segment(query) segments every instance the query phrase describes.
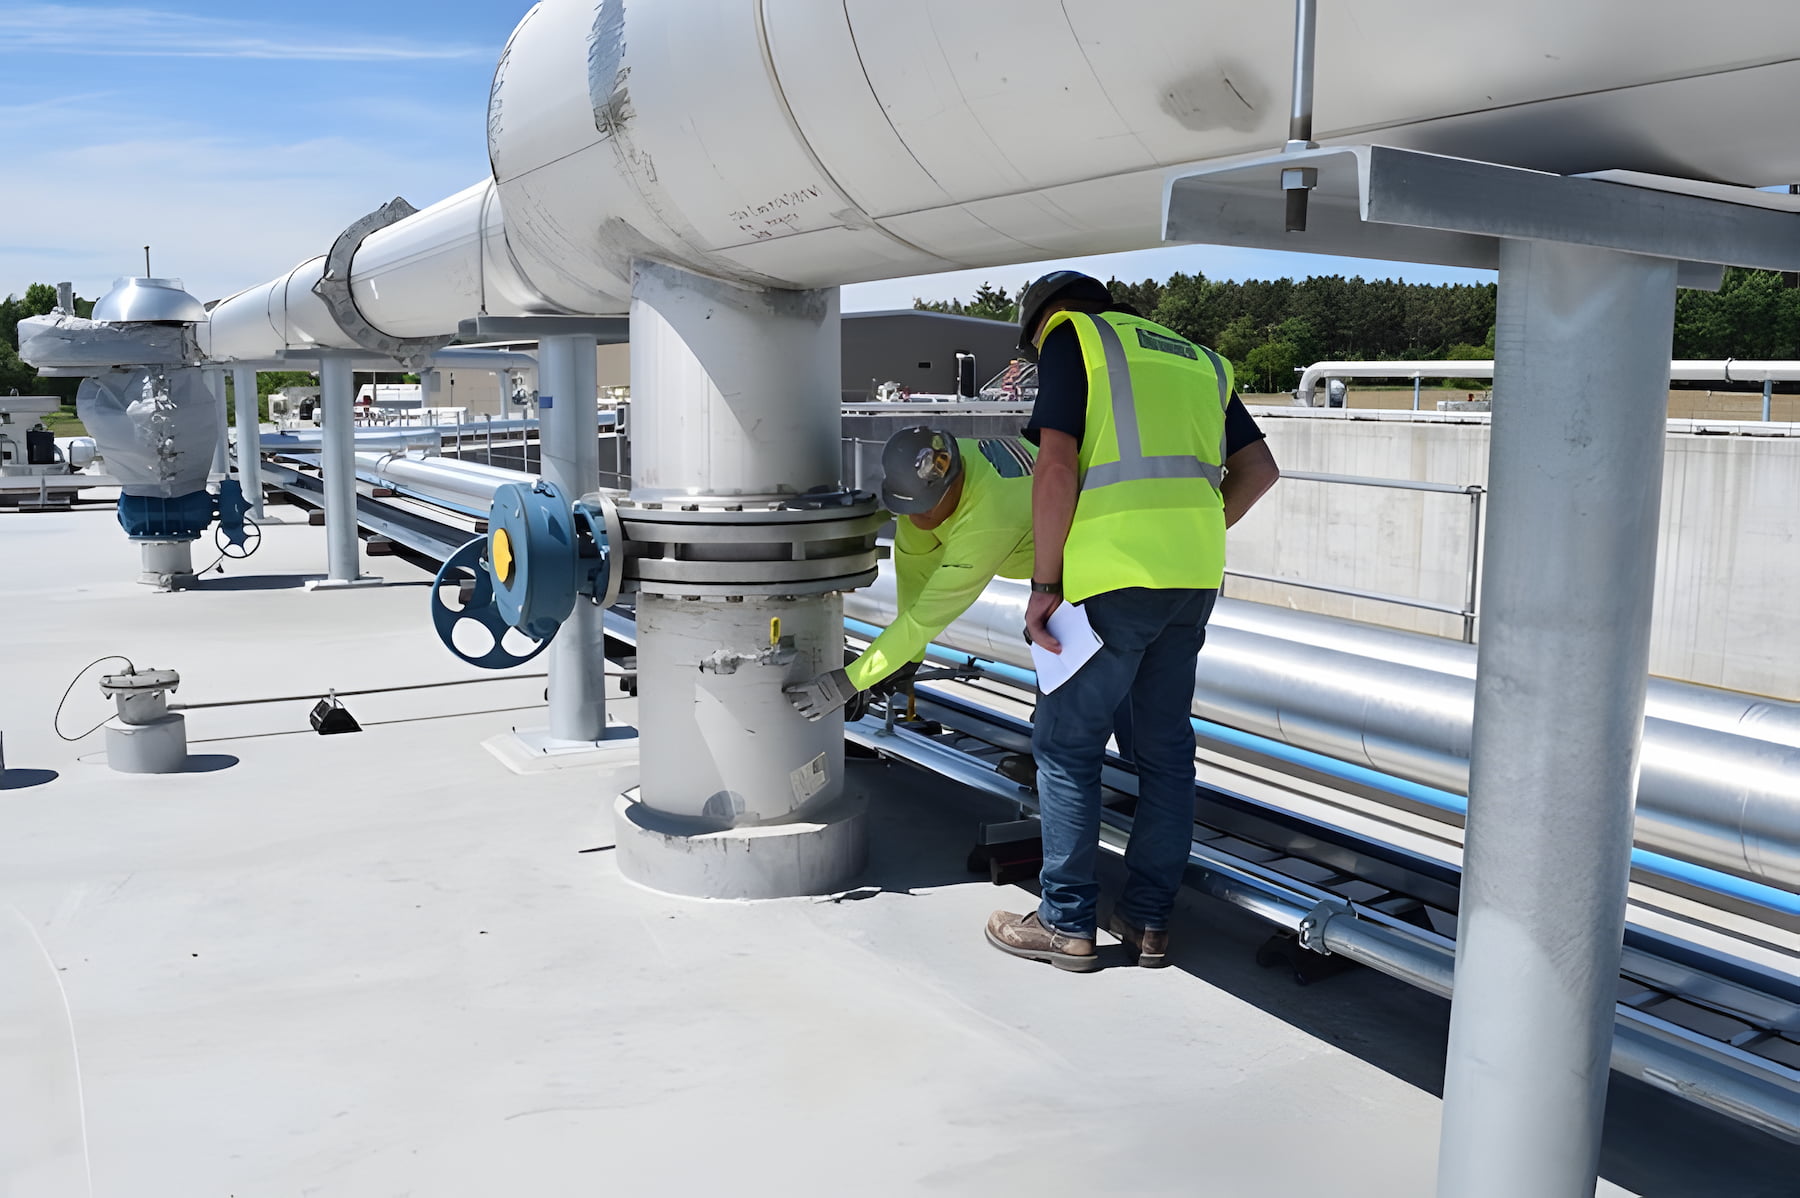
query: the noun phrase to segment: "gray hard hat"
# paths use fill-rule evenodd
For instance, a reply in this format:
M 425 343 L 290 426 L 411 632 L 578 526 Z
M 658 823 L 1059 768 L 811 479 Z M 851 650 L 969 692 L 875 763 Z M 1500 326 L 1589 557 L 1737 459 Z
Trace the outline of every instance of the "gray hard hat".
M 950 489 L 962 472 L 962 460 L 955 436 L 928 426 L 915 426 L 898 431 L 885 444 L 882 457 L 884 476 L 881 492 L 883 507 L 897 514 L 919 514 L 932 510 Z

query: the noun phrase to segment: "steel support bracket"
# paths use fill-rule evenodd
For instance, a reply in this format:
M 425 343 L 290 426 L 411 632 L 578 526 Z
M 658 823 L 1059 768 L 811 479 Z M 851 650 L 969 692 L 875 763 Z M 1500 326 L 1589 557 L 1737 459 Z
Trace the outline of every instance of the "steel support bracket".
M 1352 145 L 1298 150 L 1170 170 L 1164 181 L 1164 237 L 1166 241 L 1208 243 L 1497 270 L 1502 240 L 1532 240 L 1584 245 L 1677 260 L 1680 286 L 1716 290 L 1725 265 L 1800 271 L 1800 198 L 1733 186 L 1619 171 L 1566 176 L 1379 145 Z M 1272 193 L 1295 182 L 1299 170 L 1317 171 L 1305 231 L 1287 232 L 1282 204 L 1271 201 Z
M 414 370 L 423 368 L 431 356 L 455 339 L 451 336 L 424 338 L 398 338 L 382 333 L 367 320 L 354 303 L 351 285 L 351 267 L 356 252 L 370 234 L 415 214 L 418 210 L 402 198 L 397 198 L 350 224 L 337 238 L 327 255 L 323 271 L 312 290 L 325 304 L 339 328 L 359 346 L 373 353 L 395 359 Z
M 1327 956 L 1334 955 L 1326 943 L 1327 927 L 1333 919 L 1342 916 L 1354 917 L 1354 909 L 1348 901 L 1334 898 L 1321 901 L 1302 918 L 1295 932 L 1301 946 L 1313 952 Z

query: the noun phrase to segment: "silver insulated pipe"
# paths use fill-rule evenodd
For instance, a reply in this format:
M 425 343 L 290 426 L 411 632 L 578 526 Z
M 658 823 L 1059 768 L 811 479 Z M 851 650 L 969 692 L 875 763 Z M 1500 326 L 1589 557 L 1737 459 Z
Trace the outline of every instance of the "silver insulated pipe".
M 1467 795 L 1476 652 L 1472 646 L 1253 603 L 1221 599 L 1196 668 L 1195 716 L 1408 780 Z M 1789 890 L 1800 888 L 1800 705 L 1653 678 L 1648 690 L 1635 842 L 1645 849 Z M 937 639 L 948 648 L 1027 669 L 1032 665 L 1022 634 L 1028 587 L 997 578 L 963 617 Z M 886 567 L 876 584 L 845 596 L 846 616 L 884 626 L 894 615 L 893 580 Z

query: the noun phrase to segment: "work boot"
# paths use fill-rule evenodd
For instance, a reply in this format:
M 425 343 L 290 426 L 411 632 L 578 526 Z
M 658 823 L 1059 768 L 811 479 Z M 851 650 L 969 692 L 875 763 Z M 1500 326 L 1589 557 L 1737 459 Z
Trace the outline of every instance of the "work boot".
M 1073 937 L 1043 926 L 1036 912 L 1021 916 L 1004 911 L 996 911 L 991 915 L 986 928 L 987 939 L 993 946 L 1010 955 L 1049 963 L 1060 969 L 1077 972 L 1091 971 L 1099 966 L 1094 940 Z
M 1167 964 L 1166 955 L 1168 940 L 1167 930 L 1157 929 L 1140 929 L 1115 912 L 1110 921 L 1108 930 L 1120 939 L 1128 954 L 1141 968 L 1161 968 Z
M 999 774 L 1027 789 L 1036 790 L 1038 770 L 1035 757 L 1028 753 L 1011 753 L 1002 757 L 995 769 Z

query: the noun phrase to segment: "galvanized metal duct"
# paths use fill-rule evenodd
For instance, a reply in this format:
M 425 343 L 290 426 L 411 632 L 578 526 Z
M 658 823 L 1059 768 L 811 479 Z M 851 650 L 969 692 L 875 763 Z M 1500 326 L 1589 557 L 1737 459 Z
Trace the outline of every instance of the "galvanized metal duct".
M 1467 794 L 1475 650 L 1457 643 L 1240 601 L 1220 600 L 1197 669 L 1196 716 L 1454 793 Z M 1800 706 L 1664 680 L 1651 680 L 1635 833 L 1638 847 L 1790 890 L 1800 889 Z M 1022 633 L 1028 587 L 998 578 L 939 641 L 953 649 L 1023 668 L 1032 666 Z M 876 584 L 845 596 L 846 616 L 884 626 L 895 614 L 891 574 L 885 569 Z

